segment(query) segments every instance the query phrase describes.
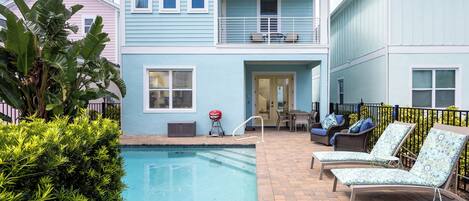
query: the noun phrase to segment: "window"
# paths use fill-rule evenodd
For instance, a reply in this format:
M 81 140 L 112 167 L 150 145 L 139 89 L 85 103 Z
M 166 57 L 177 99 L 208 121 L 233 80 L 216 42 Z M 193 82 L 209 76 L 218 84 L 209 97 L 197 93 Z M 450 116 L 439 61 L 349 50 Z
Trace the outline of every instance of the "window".
M 95 18 L 93 17 L 84 17 L 83 22 L 83 30 L 84 34 L 87 34 L 90 30 Z
M 193 111 L 195 105 L 194 96 L 194 88 L 193 69 L 148 69 L 146 75 L 146 97 L 147 102 L 146 107 L 147 111 L 163 112 L 172 111 Z
M 180 11 L 180 0 L 159 0 L 159 12 L 162 13 L 179 13 Z
M 131 0 L 132 2 L 132 12 L 135 13 L 151 13 L 152 11 L 152 0 Z
M 445 108 L 449 106 L 455 105 L 456 99 L 456 70 L 452 69 L 414 69 L 412 72 L 412 107 L 426 107 L 441 108 Z
M 342 104 L 344 104 L 344 79 L 339 79 L 338 82 L 339 99 L 339 103 Z
M 208 13 L 208 0 L 188 0 L 188 12 L 191 13 Z

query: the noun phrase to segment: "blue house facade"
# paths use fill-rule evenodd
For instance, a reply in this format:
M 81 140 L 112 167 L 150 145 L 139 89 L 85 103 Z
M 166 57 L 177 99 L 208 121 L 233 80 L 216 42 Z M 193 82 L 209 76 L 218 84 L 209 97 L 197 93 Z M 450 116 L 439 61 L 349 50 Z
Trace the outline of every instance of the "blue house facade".
M 407 0 L 346 0 L 331 14 L 331 59 L 330 94 L 331 102 L 357 103 L 362 99 L 366 102 L 397 104 L 401 106 L 408 106 L 432 108 L 443 108 L 454 105 L 462 109 L 469 109 L 469 79 L 465 79 L 469 74 L 469 12 L 469 1 Z
M 226 133 L 231 133 L 235 127 L 251 116 L 258 115 L 263 117 L 267 125 L 275 125 L 277 111 L 285 111 L 295 109 L 310 111 L 312 100 L 312 69 L 321 73 L 319 92 L 324 112 L 328 110 L 328 80 L 329 72 L 328 59 L 329 12 L 327 0 L 121 0 L 121 70 L 128 89 L 127 95 L 122 102 L 122 129 L 126 135 L 167 135 L 167 124 L 171 122 L 196 121 L 198 135 L 209 134 L 211 123 L 207 113 L 215 108 L 223 112 L 222 123 Z M 245 132 L 240 130 L 238 134 Z

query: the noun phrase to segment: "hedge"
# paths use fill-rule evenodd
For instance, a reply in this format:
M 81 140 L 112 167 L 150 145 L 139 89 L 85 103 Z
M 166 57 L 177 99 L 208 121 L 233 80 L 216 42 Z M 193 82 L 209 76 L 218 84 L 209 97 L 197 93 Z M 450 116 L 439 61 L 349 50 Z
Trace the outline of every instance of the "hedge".
M 0 200 L 92 200 L 122 200 L 121 194 L 125 186 L 121 179 L 124 174 L 123 163 L 119 148 L 119 140 L 120 132 L 118 124 L 114 121 L 99 117 L 95 120 L 91 120 L 89 116 L 84 112 L 73 120 L 66 118 L 60 118 L 47 122 L 41 119 L 33 118 L 29 121 L 24 121 L 17 125 L 10 125 L 0 124 Z

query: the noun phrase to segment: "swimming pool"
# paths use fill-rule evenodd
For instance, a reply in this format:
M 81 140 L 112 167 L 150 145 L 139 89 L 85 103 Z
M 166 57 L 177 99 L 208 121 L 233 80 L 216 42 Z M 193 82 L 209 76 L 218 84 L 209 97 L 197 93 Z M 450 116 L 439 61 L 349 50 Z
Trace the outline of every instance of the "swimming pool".
M 128 186 L 123 195 L 126 201 L 221 201 L 253 201 L 257 200 L 256 163 L 255 147 L 242 147 L 172 146 L 143 147 L 137 146 L 122 148 L 122 155 L 124 159 L 126 174 L 124 178 L 124 183 Z

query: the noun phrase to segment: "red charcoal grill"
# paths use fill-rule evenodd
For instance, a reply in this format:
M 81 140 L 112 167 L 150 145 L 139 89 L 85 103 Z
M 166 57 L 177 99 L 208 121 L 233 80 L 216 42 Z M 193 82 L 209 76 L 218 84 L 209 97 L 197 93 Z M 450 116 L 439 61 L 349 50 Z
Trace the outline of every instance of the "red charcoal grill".
M 214 137 L 223 136 L 225 134 L 221 125 L 222 112 L 219 110 L 213 110 L 209 112 L 209 118 L 211 119 L 212 123 L 212 127 L 209 133 L 210 136 L 216 136 Z

